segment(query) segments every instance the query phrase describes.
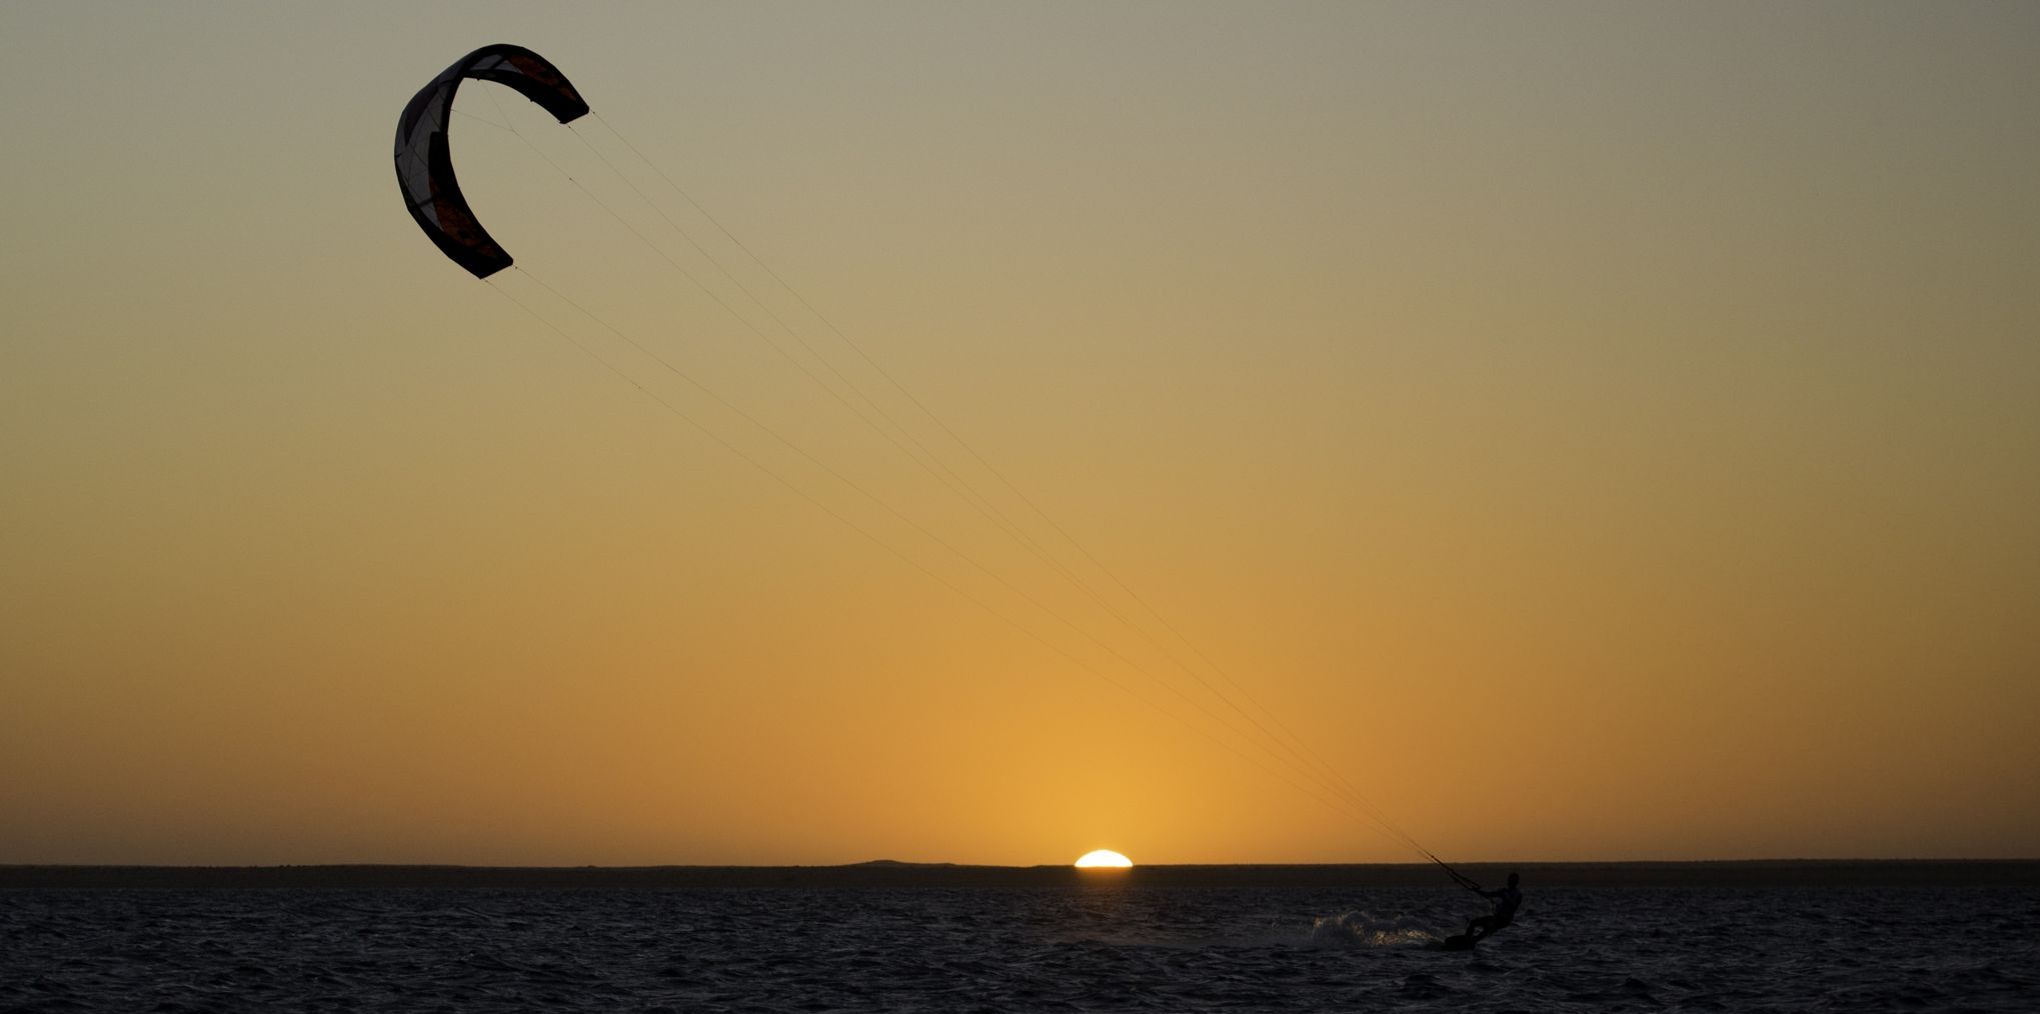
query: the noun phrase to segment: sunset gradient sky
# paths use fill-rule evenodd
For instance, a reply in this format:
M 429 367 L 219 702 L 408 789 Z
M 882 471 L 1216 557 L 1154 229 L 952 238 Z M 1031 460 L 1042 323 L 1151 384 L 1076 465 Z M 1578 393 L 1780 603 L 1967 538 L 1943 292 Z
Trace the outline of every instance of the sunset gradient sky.
M 516 41 L 557 61 L 601 115 L 1411 836 L 1454 860 L 2040 855 L 2040 4 L 1259 4 L 10 5 L 0 9 L 0 863 L 833 863 L 874 858 L 1032 864 L 1109 846 L 1141 862 L 1412 861 L 1412 849 L 1253 763 L 1225 704 L 880 438 L 764 343 L 775 327 L 669 227 L 668 216 L 1126 616 L 1130 601 L 593 121 L 562 128 L 508 90 L 471 84 L 451 141 L 472 204 L 524 270 L 480 283 L 440 256 L 403 211 L 389 162 L 395 115 L 419 85 L 476 45 Z M 553 297 L 551 285 L 976 561 L 967 564 Z M 515 298 L 717 435 L 710 440 L 520 309 Z

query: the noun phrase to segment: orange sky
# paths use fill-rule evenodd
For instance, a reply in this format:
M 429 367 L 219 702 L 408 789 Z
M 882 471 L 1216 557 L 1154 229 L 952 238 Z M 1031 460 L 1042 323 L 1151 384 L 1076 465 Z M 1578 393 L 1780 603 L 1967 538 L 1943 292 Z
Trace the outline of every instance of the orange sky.
M 0 862 L 1062 862 L 1104 846 L 1143 862 L 1405 861 L 1420 857 L 1345 806 L 1325 806 L 1287 753 L 1251 764 L 1253 729 L 1167 656 L 1265 706 L 1405 832 L 1450 859 L 2040 856 L 2040 453 L 2038 12 L 2018 5 L 1568 6 L 1303 5 L 741 6 L 563 13 L 552 6 L 162 9 L 78 4 L 1 8 L 0 202 Z M 597 110 L 1179 631 L 1174 638 L 1091 564 L 593 121 L 574 136 L 507 91 L 464 90 L 452 144 L 473 206 L 525 270 L 482 284 L 439 256 L 401 210 L 387 144 L 403 101 L 454 57 L 489 41 L 519 41 L 558 61 Z M 778 317 L 1010 517 L 1057 560 L 1030 555 L 773 351 Z M 758 429 L 545 289 L 550 285 L 769 428 Z M 716 435 L 705 437 L 504 298 L 509 295 Z M 1112 610 L 1056 575 L 1079 570 Z

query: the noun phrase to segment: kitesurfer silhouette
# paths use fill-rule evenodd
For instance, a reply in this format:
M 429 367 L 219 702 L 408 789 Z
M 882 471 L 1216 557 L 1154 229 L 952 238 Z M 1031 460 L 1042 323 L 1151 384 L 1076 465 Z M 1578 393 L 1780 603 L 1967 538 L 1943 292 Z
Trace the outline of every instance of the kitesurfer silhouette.
M 1473 918 L 1467 925 L 1465 935 L 1468 947 L 1489 935 L 1511 924 L 1515 913 L 1521 904 L 1522 896 L 1518 888 L 1519 876 L 1516 872 L 1510 872 L 1505 888 L 1492 891 L 1475 888 L 1477 894 L 1495 901 L 1493 914 Z

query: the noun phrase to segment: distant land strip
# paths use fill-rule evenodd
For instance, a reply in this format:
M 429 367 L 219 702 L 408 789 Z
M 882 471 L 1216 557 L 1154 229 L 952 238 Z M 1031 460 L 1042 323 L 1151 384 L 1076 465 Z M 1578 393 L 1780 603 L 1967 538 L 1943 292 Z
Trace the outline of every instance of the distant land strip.
M 1455 888 L 1435 866 L 1420 864 L 1315 865 L 1149 865 L 1120 870 L 1078 870 L 1068 866 L 1005 867 L 879 861 L 837 866 L 482 867 L 441 865 L 305 865 L 242 867 L 43 865 L 0 865 L 0 889 L 680 889 L 991 889 L 1184 887 L 1350 889 L 1379 888 Z M 1684 862 L 1466 863 L 1456 868 L 1483 883 L 1499 884 L 1510 870 L 1521 871 L 1526 890 L 1562 888 L 1726 888 L 1971 887 L 1994 886 L 2040 888 L 2040 860 L 1757 860 Z

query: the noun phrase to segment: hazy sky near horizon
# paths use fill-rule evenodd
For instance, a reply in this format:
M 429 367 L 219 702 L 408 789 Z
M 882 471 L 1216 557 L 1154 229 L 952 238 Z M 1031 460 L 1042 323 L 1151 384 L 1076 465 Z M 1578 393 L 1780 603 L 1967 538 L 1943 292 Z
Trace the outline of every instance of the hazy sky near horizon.
M 2040 7 L 2028 4 L 1077 4 L 157 5 L 13 3 L 0 10 L 0 862 L 828 863 L 878 858 L 1036 864 L 1112 847 L 1140 862 L 1404 861 L 1418 856 L 1365 820 L 1289 784 L 1309 779 L 1205 686 L 1243 688 L 1406 832 L 1450 859 L 2040 856 Z M 413 92 L 465 51 L 502 40 L 553 58 L 603 117 L 564 128 L 504 88 L 464 88 L 451 144 L 473 207 L 524 269 L 480 283 L 440 256 L 404 213 L 389 163 L 394 117 Z M 614 127 L 1185 636 L 1171 635 L 618 142 Z M 840 372 L 1055 557 L 1043 564 L 773 350 L 769 338 L 825 380 Z M 617 366 L 622 381 L 513 301 Z

